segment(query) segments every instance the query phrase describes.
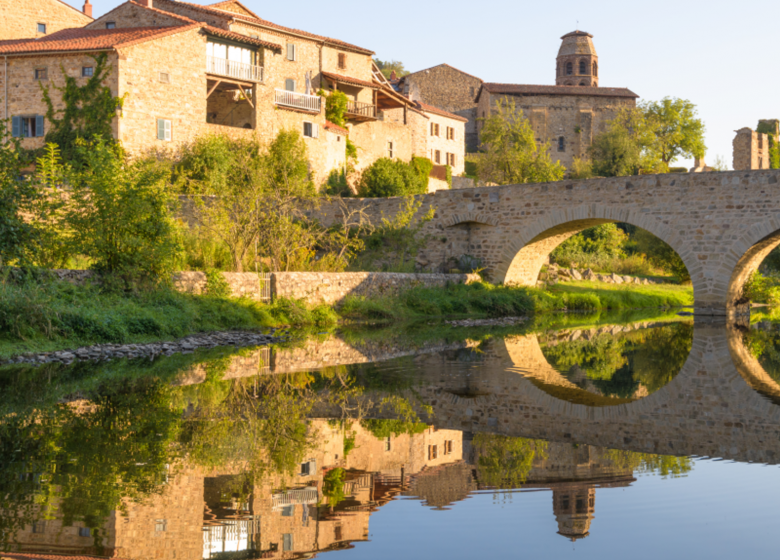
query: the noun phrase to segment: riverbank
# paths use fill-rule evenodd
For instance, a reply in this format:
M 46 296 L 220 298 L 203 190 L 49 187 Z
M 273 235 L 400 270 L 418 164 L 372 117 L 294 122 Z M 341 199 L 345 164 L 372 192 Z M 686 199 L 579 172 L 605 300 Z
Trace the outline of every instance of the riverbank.
M 0 283 L 0 362 L 22 354 L 49 353 L 102 344 L 124 345 L 149 344 L 176 340 L 199 333 L 243 330 L 258 331 L 275 327 L 292 327 L 304 334 L 308 330 L 322 331 L 331 329 L 341 322 L 371 321 L 388 323 L 441 317 L 480 319 L 539 315 L 562 310 L 582 311 L 681 307 L 693 304 L 692 288 L 672 285 L 617 285 L 594 282 L 575 282 L 557 285 L 548 290 L 493 285 L 479 282 L 438 287 L 416 287 L 399 294 L 373 297 L 348 296 L 338 308 L 324 304 L 310 305 L 298 300 L 279 298 L 272 304 L 262 304 L 247 298 L 185 294 L 165 287 L 133 292 L 110 291 L 87 285 L 82 286 L 52 280 Z

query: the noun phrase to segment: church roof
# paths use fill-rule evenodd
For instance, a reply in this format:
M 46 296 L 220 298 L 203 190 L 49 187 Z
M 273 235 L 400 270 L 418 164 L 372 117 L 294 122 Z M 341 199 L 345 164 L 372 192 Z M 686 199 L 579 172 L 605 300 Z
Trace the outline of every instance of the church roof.
M 550 95 L 573 96 L 610 97 L 621 98 L 639 98 L 639 96 L 627 88 L 611 88 L 601 87 L 579 86 L 535 85 L 515 84 L 493 83 L 484 83 L 481 88 L 477 96 L 476 101 L 478 102 L 483 91 L 487 91 L 491 94 L 522 96 Z

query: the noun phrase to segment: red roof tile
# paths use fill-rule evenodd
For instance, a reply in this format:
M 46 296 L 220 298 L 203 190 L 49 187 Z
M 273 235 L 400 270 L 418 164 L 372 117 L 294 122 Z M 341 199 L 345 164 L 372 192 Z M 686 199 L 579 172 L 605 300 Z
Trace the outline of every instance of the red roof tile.
M 464 122 L 468 122 L 468 119 L 452 113 L 446 111 L 430 105 L 418 101 L 416 102 L 423 111 L 439 115 L 448 118 Z
M 203 26 L 206 33 L 211 35 L 246 43 L 267 48 L 281 52 L 282 46 L 277 44 L 259 39 L 256 39 L 245 35 L 209 26 Z
M 182 5 L 209 14 L 223 16 L 223 17 L 256 24 L 257 25 L 313 39 L 324 42 L 333 46 L 341 47 L 362 53 L 371 55 L 375 54 L 374 52 L 340 40 L 318 35 L 304 31 L 279 25 L 266 20 L 224 10 L 211 6 L 205 6 L 177 0 L 157 0 L 158 5 Z
M 108 29 L 89 29 L 79 28 L 62 30 L 38 39 L 31 39 L 20 41 L 8 41 L 0 44 L 0 54 L 26 54 L 56 52 L 68 52 L 109 50 L 129 46 L 165 36 L 197 28 L 201 24 L 183 26 L 122 28 Z
M 585 96 L 608 97 L 638 98 L 639 96 L 627 88 L 612 88 L 581 86 L 534 85 L 491 83 L 484 83 L 481 88 L 476 100 L 478 101 L 483 90 L 487 90 L 490 94 L 524 95 L 564 95 Z
M 197 23 L 190 18 L 162 10 L 152 7 L 145 6 L 134 0 L 128 0 L 126 3 L 135 5 L 135 6 L 168 16 L 173 19 L 181 20 L 185 24 Z M 114 12 L 121 9 L 126 4 L 122 3 L 115 8 L 96 19 L 102 19 L 108 16 Z
M 363 87 L 373 89 L 379 89 L 379 85 L 373 82 L 370 82 L 350 77 L 323 71 L 322 75 L 331 80 L 334 81 L 360 87 Z
M 236 4 L 247 12 L 254 17 L 259 19 L 259 16 L 252 11 L 240 2 L 237 0 L 227 0 L 211 4 L 207 6 L 216 9 L 224 9 L 219 6 L 224 6 L 230 4 Z M 229 11 L 228 9 L 223 11 Z
M 341 134 L 346 135 L 348 134 L 348 130 L 333 123 L 329 121 L 326 121 L 325 128 Z

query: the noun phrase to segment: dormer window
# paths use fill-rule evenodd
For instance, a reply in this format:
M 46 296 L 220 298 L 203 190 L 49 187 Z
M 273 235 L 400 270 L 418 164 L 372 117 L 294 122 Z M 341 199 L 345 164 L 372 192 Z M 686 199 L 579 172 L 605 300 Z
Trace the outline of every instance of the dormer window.
M 116 23 L 112 21 L 108 22 L 107 21 L 105 25 L 106 29 L 115 29 L 116 27 Z

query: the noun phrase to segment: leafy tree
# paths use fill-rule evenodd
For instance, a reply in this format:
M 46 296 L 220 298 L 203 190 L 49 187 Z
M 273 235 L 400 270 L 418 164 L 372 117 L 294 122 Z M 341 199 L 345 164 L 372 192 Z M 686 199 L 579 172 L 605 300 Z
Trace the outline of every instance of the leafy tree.
M 608 129 L 595 137 L 593 143 L 589 149 L 589 154 L 592 164 L 593 175 L 606 177 L 634 175 L 642 172 L 647 173 L 665 171 L 660 161 L 649 149 L 655 140 L 653 131 L 642 109 L 627 108 L 620 111 L 616 117 L 609 124 Z
M 65 241 L 73 254 L 81 254 L 90 258 L 94 269 L 130 280 L 154 280 L 166 277 L 173 271 L 180 257 L 181 245 L 178 227 L 173 216 L 174 199 L 168 186 L 170 178 L 168 170 L 145 160 L 129 162 L 119 146 L 97 139 L 90 143 L 79 142 L 73 155 L 85 164 L 77 169 L 62 163 L 53 151 L 39 161 L 40 174 L 44 177 L 62 177 L 71 188 L 58 215 L 65 234 Z
M 393 71 L 395 71 L 397 77 L 400 78 L 409 74 L 409 73 L 404 67 L 403 63 L 395 60 L 383 61 L 377 58 L 374 58 L 374 62 L 381 71 L 384 76 L 389 80 Z
M 677 252 L 669 245 L 654 235 L 647 231 L 637 227 L 631 236 L 634 243 L 634 252 L 645 254 L 653 265 L 668 271 L 675 275 L 681 283 L 690 281 L 690 276 L 686 266 Z
M 42 86 L 43 99 L 47 106 L 46 117 L 51 126 L 45 137 L 45 142 L 57 145 L 61 151 L 65 161 L 73 162 L 81 152 L 78 150 L 79 140 L 101 139 L 105 143 L 113 142 L 112 124 L 124 102 L 124 98 L 114 96 L 108 86 L 104 83 L 112 69 L 108 62 L 107 52 L 92 56 L 96 64 L 92 75 L 83 86 L 79 86 L 77 77 L 69 76 L 62 66 L 61 70 L 65 82 L 64 86 Z M 50 87 L 59 92 L 64 106 L 60 109 L 55 108 L 50 92 Z
M 568 254 L 595 254 L 608 258 L 625 256 L 624 248 L 628 238 L 627 234 L 614 223 L 607 223 L 587 229 L 565 241 L 554 250 L 551 256 L 555 258 Z
M 336 125 L 342 127 L 346 126 L 346 120 L 345 116 L 348 103 L 348 98 L 345 93 L 339 90 L 336 90 L 331 92 L 326 98 L 326 119 Z
M 481 484 L 502 489 L 519 488 L 524 484 L 536 458 L 543 460 L 547 458 L 548 445 L 546 441 L 482 433 L 475 435 L 472 444 L 477 454 L 476 463 Z
M 478 176 L 481 181 L 502 185 L 520 183 L 557 181 L 563 178 L 565 170 L 558 162 L 552 163 L 549 151 L 549 144 L 537 144 L 531 126 L 521 110 L 517 108 L 514 100 L 505 98 L 503 103 L 499 103 L 494 112 L 486 118 L 480 135 L 484 152 L 479 162 Z
M 358 194 L 362 197 L 380 197 L 403 196 L 426 193 L 428 188 L 428 177 L 432 168 L 432 163 L 426 158 L 413 158 L 411 162 L 407 163 L 397 159 L 380 158 L 363 171 L 359 185 Z
M 705 127 L 702 121 L 697 116 L 696 106 L 692 102 L 683 99 L 667 97 L 658 102 L 651 101 L 641 104 L 640 108 L 653 134 L 654 140 L 649 146 L 649 151 L 667 166 L 679 157 L 704 157 L 706 150 L 704 139 Z

